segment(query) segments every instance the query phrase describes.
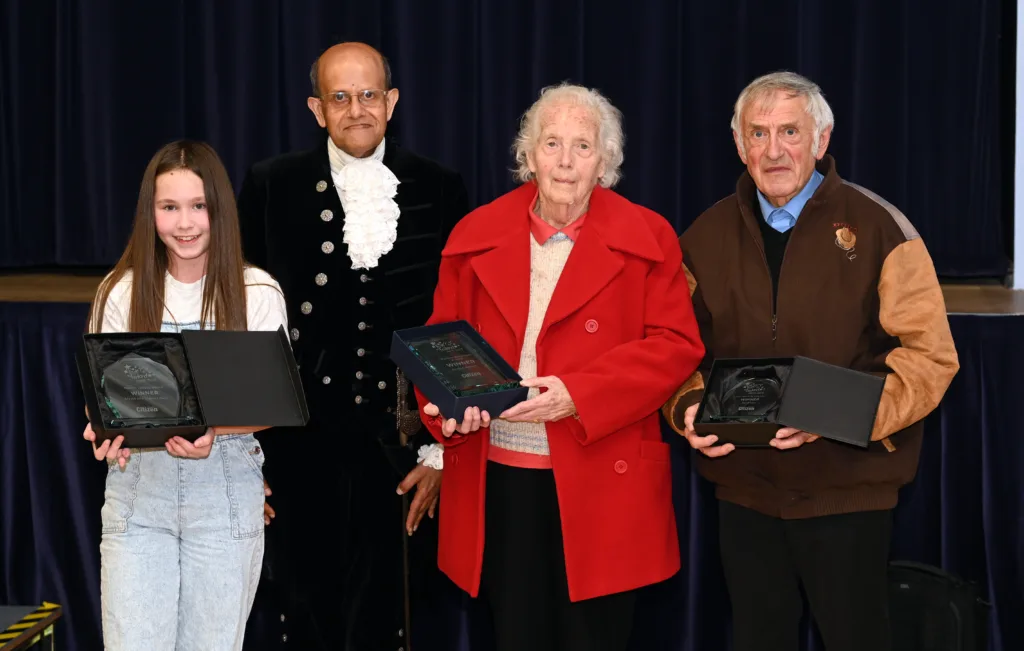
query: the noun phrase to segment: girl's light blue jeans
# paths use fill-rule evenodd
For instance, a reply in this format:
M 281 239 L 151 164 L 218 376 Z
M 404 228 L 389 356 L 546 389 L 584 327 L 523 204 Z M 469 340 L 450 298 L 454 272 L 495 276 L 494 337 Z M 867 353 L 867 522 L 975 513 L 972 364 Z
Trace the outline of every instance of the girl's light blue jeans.
M 123 471 L 115 462 L 108 471 L 102 517 L 101 568 L 102 624 L 106 651 L 240 651 L 261 572 L 264 544 L 262 449 L 253 434 L 216 437 L 209 458 L 199 460 L 174 458 L 162 449 L 134 451 Z

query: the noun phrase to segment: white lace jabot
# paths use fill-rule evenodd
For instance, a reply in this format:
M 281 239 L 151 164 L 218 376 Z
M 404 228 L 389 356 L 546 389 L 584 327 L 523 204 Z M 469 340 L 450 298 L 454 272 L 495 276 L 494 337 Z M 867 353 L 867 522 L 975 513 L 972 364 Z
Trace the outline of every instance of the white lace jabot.
M 397 178 L 382 162 L 385 144 L 383 139 L 370 157 L 356 158 L 338 148 L 328 136 L 328 151 L 332 178 L 339 195 L 344 213 L 343 240 L 348 246 L 348 253 L 353 269 L 369 269 L 377 266 L 379 258 L 391 250 L 397 235 L 397 223 L 401 212 L 394 200 L 399 182 Z

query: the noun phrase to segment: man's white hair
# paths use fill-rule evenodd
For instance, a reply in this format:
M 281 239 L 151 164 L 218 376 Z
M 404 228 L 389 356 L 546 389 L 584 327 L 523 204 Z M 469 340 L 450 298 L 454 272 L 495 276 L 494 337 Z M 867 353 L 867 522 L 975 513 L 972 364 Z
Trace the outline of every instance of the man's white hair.
M 735 104 L 731 125 L 732 130 L 738 135 L 738 143 L 741 153 L 746 154 L 743 138 L 743 114 L 749 104 L 755 101 L 769 101 L 779 90 L 793 97 L 806 97 L 806 111 L 815 122 L 811 154 L 817 158 L 821 134 L 834 124 L 834 116 L 818 85 L 799 74 L 787 71 L 780 71 L 761 76 L 750 83 L 740 94 Z
M 512 148 L 517 165 L 513 175 L 517 181 L 526 182 L 535 177 L 529 168 L 527 155 L 535 148 L 541 132 L 541 117 L 546 109 L 558 105 L 571 105 L 584 107 L 591 111 L 598 126 L 598 149 L 605 166 L 603 175 L 598 179 L 599 185 L 606 188 L 613 187 L 621 178 L 621 166 L 624 159 L 624 135 L 622 127 L 622 114 L 609 100 L 596 90 L 564 83 L 543 88 L 537 101 L 522 115 L 519 131 Z

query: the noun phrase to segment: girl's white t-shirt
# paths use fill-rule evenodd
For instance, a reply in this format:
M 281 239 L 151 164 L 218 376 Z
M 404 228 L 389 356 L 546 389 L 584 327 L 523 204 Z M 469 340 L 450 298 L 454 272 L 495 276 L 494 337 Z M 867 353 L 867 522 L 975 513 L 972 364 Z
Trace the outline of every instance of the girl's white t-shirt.
M 246 267 L 244 275 L 247 293 L 247 329 L 251 331 L 275 331 L 283 325 L 287 331 L 287 316 L 285 300 L 280 286 L 272 276 L 257 267 Z M 165 277 L 164 299 L 165 309 L 162 317 L 161 332 L 177 332 L 200 329 L 203 290 L 206 277 L 193 283 L 183 283 L 175 279 L 168 273 Z M 127 332 L 131 292 L 132 274 L 130 270 L 112 289 L 105 306 L 103 322 L 100 329 L 102 333 Z M 207 323 L 205 329 L 214 329 L 215 323 Z

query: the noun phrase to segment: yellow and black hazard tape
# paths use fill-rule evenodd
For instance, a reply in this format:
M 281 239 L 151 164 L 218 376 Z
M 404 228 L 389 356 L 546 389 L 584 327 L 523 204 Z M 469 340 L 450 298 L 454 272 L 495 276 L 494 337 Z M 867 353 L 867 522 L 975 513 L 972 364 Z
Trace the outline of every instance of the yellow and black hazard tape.
M 32 636 L 30 644 L 35 644 L 45 637 L 53 634 L 54 625 L 52 621 L 47 625 L 43 626 L 44 622 L 60 609 L 59 605 L 43 601 L 42 605 L 34 611 L 22 617 L 19 621 L 0 632 L 0 650 L 17 642 L 23 642 L 25 637 Z

